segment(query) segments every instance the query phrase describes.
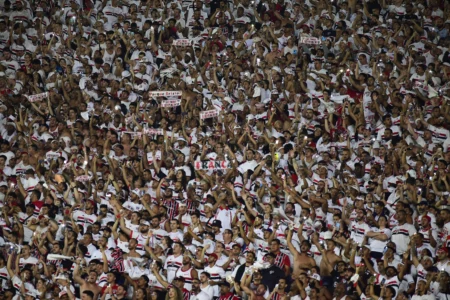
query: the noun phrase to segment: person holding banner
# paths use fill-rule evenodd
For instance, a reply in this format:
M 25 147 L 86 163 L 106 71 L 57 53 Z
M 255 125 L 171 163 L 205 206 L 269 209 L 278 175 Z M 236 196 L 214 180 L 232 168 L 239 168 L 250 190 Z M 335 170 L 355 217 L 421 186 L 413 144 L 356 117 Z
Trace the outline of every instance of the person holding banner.
M 24 278 L 1 276 L 0 293 L 9 299 L 29 298 L 152 299 L 178 298 L 171 290 L 174 285 L 183 288 L 184 300 L 247 297 L 274 300 L 289 297 L 303 299 L 368 299 L 378 295 L 387 299 L 448 298 L 450 294 L 448 242 L 450 201 L 450 1 L 382 1 L 378 0 L 320 1 L 210 1 L 165 1 L 131 3 L 109 0 L 79 6 L 72 1 L 6 1 L 0 3 L 0 208 L 0 241 L 5 267 Z M 86 263 L 92 254 L 108 253 L 108 260 Z M 69 286 L 74 280 L 85 285 L 81 290 Z M 25 253 L 30 264 L 16 264 Z M 184 287 L 178 277 L 188 272 Z M 162 265 L 170 268 L 166 279 Z M 106 281 L 118 289 L 103 286 Z M 303 266 L 296 257 L 309 262 Z

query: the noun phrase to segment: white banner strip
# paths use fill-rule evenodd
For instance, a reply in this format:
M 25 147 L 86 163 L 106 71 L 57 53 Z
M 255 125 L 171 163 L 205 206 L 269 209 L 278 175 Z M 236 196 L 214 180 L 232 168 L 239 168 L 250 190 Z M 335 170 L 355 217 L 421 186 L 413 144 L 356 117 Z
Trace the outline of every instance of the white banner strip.
M 230 169 L 231 167 L 231 165 L 229 161 L 195 161 L 194 164 L 194 168 L 197 170 L 219 170 Z
M 319 45 L 321 43 L 319 39 L 312 37 L 301 37 L 300 42 L 302 44 L 315 45 Z
M 144 129 L 144 134 L 151 135 L 162 135 L 164 134 L 162 129 L 146 128 L 148 129 Z
M 33 95 L 25 95 L 27 98 L 29 102 L 35 102 L 39 101 L 48 97 L 48 92 L 46 92 L 42 93 Z
M 181 100 L 164 100 L 166 101 L 162 101 L 161 106 L 164 107 L 176 107 L 181 105 Z
M 219 111 L 217 110 L 210 110 L 208 111 L 204 111 L 200 112 L 200 118 L 202 119 L 206 119 L 216 117 L 219 115 Z
M 135 132 L 123 131 L 125 132 L 121 132 L 122 137 L 125 133 L 126 134 L 130 135 L 130 138 L 133 139 L 137 137 L 141 137 L 142 135 L 142 133 L 140 132 Z
M 82 175 L 77 177 L 76 176 L 75 181 L 83 182 L 86 182 L 90 180 L 91 177 L 87 175 Z
M 150 91 L 149 94 L 150 97 L 166 97 L 181 96 L 182 94 L 182 92 L 180 91 Z
M 176 39 L 178 40 L 174 40 L 173 43 L 174 46 L 191 46 L 191 40 L 187 39 Z

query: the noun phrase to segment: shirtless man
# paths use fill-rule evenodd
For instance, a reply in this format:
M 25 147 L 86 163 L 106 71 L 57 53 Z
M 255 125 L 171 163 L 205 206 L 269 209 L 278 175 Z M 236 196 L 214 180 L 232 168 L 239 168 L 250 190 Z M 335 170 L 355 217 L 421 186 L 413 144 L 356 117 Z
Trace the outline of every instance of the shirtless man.
M 101 292 L 102 288 L 96 284 L 97 277 L 98 275 L 96 271 L 92 270 L 90 270 L 88 276 L 85 280 L 81 278 L 80 273 L 79 267 L 79 262 L 77 261 L 74 269 L 73 276 L 74 281 L 80 285 L 80 294 L 82 294 L 86 291 L 90 291 L 94 292 L 93 299 L 97 299 L 100 292 Z
M 293 274 L 298 276 L 302 271 L 309 270 L 311 267 L 316 266 L 316 262 L 312 257 L 308 256 L 308 252 L 310 247 L 309 241 L 302 241 L 300 248 L 301 252 L 299 253 L 292 243 L 292 238 L 293 230 L 290 228 L 288 231 L 287 240 L 287 244 L 290 251 L 293 254 L 294 258 L 293 266 L 294 268 Z
M 322 245 L 319 242 L 319 240 L 316 235 L 316 237 L 317 238 L 313 239 L 313 242 L 322 254 L 322 259 L 320 265 L 320 275 L 323 276 L 330 276 L 333 270 L 336 263 L 342 259 L 337 255 L 334 252 L 336 244 L 333 240 L 326 240 L 327 249 L 324 249 Z
M 141 256 L 136 250 L 138 246 L 138 242 L 137 239 L 133 238 L 132 237 L 129 241 L 128 248 L 129 252 L 126 254 L 124 254 L 124 257 L 129 258 L 127 257 L 131 257 L 140 258 Z

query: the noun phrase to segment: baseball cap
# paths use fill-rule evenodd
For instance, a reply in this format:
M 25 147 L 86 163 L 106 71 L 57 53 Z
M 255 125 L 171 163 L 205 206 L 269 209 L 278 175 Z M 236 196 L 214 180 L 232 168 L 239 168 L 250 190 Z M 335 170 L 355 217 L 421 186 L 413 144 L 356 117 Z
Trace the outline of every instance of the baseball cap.
M 216 259 L 217 261 L 218 257 L 217 254 L 213 253 L 211 254 L 210 254 L 208 258 L 211 258 L 212 257 Z
M 212 223 L 211 227 L 217 227 L 222 228 L 222 225 L 220 220 L 214 220 Z
M 311 274 L 313 275 L 309 276 L 309 278 L 314 279 L 318 281 L 322 280 L 321 279 L 321 276 L 319 274 L 315 273 L 316 274 Z

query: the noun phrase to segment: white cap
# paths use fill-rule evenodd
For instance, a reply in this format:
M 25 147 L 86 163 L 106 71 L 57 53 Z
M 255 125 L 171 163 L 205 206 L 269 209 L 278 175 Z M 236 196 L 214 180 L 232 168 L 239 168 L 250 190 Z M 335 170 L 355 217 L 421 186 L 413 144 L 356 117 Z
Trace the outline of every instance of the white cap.
M 193 79 L 189 76 L 188 75 L 185 79 L 186 84 L 191 85 L 189 84 L 193 84 Z
M 408 177 L 416 178 L 417 176 L 416 171 L 412 169 L 411 169 L 407 171 L 407 174 L 410 176 Z
M 132 192 L 133 193 L 140 197 L 141 195 L 141 191 L 139 189 L 136 189 L 132 190 Z
M 229 97 L 225 97 L 222 99 L 230 104 L 232 104 L 232 99 Z
M 68 281 L 69 279 L 63 274 L 59 274 L 59 275 L 55 277 L 55 280 L 64 280 Z
M 254 92 L 252 96 L 253 97 L 259 97 L 261 94 L 261 88 L 257 86 L 257 87 L 254 88 Z
M 309 278 L 314 279 L 318 281 L 322 280 L 321 279 L 321 276 L 319 274 L 315 273 L 316 274 L 311 274 L 313 275 L 309 276 Z
M 284 70 L 286 74 L 290 75 L 294 75 L 295 74 L 293 70 L 291 69 L 293 68 L 288 68 L 290 67 L 284 69 Z

